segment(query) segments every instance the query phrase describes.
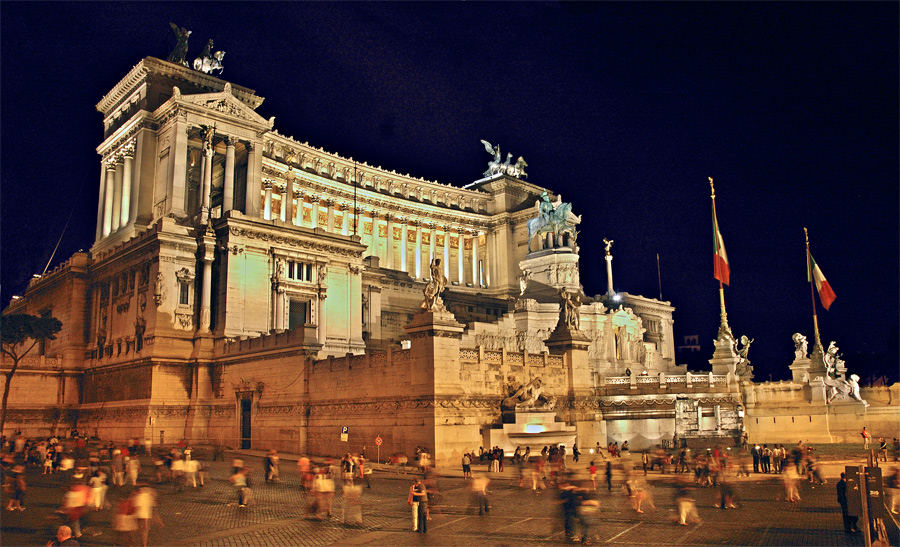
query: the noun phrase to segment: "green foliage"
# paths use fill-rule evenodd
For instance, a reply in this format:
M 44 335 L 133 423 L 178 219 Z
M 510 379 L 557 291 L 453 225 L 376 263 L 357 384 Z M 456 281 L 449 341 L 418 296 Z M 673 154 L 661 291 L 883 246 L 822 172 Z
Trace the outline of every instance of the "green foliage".
M 62 323 L 47 313 L 40 316 L 25 314 L 11 314 L 0 317 L 0 334 L 2 334 L 2 351 L 14 359 L 21 358 L 28 350 L 20 354 L 16 351 L 16 347 L 30 339 L 36 342 L 40 340 L 53 340 L 62 327 Z

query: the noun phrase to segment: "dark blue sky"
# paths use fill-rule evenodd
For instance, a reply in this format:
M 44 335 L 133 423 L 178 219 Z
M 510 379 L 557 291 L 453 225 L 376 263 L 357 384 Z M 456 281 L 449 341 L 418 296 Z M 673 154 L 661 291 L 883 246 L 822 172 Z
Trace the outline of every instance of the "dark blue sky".
M 875 370 L 898 374 L 898 3 L 612 4 L 499 3 L 185 4 L 1 3 L 2 102 L 2 302 L 23 291 L 29 277 L 42 270 L 70 212 L 73 216 L 54 263 L 93 243 L 100 166 L 95 150 L 102 138 L 101 118 L 93 106 L 142 56 L 166 57 L 175 42 L 168 21 L 192 29 L 190 57 L 197 55 L 208 37 L 226 53 L 224 78 L 252 88 L 267 99 L 258 112 L 275 117 L 278 131 L 329 150 L 401 172 L 461 185 L 479 178 L 489 158 L 478 141 L 484 138 L 529 161 L 529 181 L 557 190 L 582 216 L 582 281 L 588 295 L 606 291 L 601 238 L 613 238 L 616 290 L 657 296 L 656 252 L 661 255 L 663 296 L 674 304 L 676 337 L 699 333 L 707 359 L 718 324 L 717 284 L 712 276 L 712 244 L 708 176 L 716 178 L 719 220 L 732 266 L 732 284 L 725 292 L 732 329 L 756 338 L 750 356 L 760 379 L 787 377 L 795 330 L 811 335 L 811 306 L 806 276 L 802 226 L 809 227 L 815 257 L 839 296 L 829 312 L 819 311 L 823 339 L 837 339 L 851 370 L 864 376 Z

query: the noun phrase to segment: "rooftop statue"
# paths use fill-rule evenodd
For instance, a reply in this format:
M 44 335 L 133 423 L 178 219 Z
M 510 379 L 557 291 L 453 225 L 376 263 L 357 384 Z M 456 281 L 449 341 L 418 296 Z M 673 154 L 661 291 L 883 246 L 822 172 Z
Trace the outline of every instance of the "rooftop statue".
M 176 63 L 188 67 L 186 57 L 188 50 L 188 39 L 191 33 L 190 30 L 180 27 L 174 23 L 170 22 L 170 26 L 175 34 L 177 39 L 177 43 L 167 59 L 170 62 Z
M 217 51 L 213 52 L 213 40 L 209 39 L 201 54 L 193 62 L 193 68 L 204 73 L 209 74 L 215 72 L 220 76 L 223 71 L 223 67 L 222 63 L 225 53 L 224 51 Z
M 734 351 L 739 359 L 736 365 L 736 373 L 738 377 L 745 378 L 752 378 L 752 368 L 748 357 L 749 349 L 754 340 L 749 338 L 745 335 L 742 335 L 739 340 L 734 343 Z
M 575 225 L 580 223 L 581 217 L 574 215 L 571 211 L 572 203 L 564 203 L 559 195 L 555 203 L 550 201 L 549 196 L 546 191 L 541 194 L 540 199 L 536 201 L 535 205 L 538 215 L 528 221 L 528 251 L 532 251 L 531 243 L 534 237 L 544 234 L 552 234 L 559 237 L 568 232 L 570 238 L 569 245 L 572 246 L 577 236 Z
M 443 303 L 440 295 L 446 287 L 447 282 L 447 278 L 444 276 L 440 258 L 434 258 L 431 262 L 430 268 L 431 278 L 423 290 L 424 300 L 421 305 L 422 309 L 429 310 L 439 311 L 444 309 Z
M 795 346 L 795 360 L 805 359 L 807 358 L 808 344 L 806 337 L 800 333 L 796 333 L 792 336 Z
M 493 146 L 489 141 L 481 140 L 481 143 L 485 146 L 485 150 L 494 157 L 489 163 L 488 169 L 484 172 L 484 176 L 493 176 L 499 174 L 507 174 L 514 177 L 523 179 L 528 177 L 524 169 L 528 166 L 523 157 L 519 156 L 516 162 L 512 164 L 512 154 L 508 153 L 505 161 L 501 162 L 502 158 L 499 144 Z

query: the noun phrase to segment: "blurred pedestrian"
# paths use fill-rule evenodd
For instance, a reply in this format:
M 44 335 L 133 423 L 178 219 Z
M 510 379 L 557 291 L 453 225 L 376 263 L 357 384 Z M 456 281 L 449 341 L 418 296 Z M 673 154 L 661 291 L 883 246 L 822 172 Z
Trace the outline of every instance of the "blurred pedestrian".
M 157 510 L 156 492 L 148 486 L 142 485 L 132 496 L 132 503 L 134 507 L 134 513 L 137 519 L 141 542 L 142 547 L 147 547 L 149 540 L 149 533 L 152 520 L 162 525 L 162 521 Z
M 63 512 L 70 527 L 76 538 L 81 537 L 81 519 L 90 499 L 90 489 L 84 482 L 79 481 L 72 484 L 64 496 L 63 505 Z
M 783 479 L 785 490 L 785 500 L 793 503 L 801 500 L 799 493 L 797 484 L 799 477 L 793 469 L 793 468 L 788 467 L 787 471 L 783 475 Z
M 125 498 L 116 505 L 112 523 L 116 538 L 116 543 L 122 545 L 133 545 L 136 539 L 135 534 L 138 529 L 138 521 L 135 512 L 135 508 L 131 498 Z
M 21 465 L 15 465 L 4 479 L 4 490 L 9 494 L 9 500 L 6 508 L 9 512 L 15 510 L 22 511 L 26 510 L 24 504 L 27 487 L 25 477 L 25 468 Z
M 343 495 L 343 520 L 345 525 L 362 526 L 363 522 L 362 515 L 362 484 L 356 485 L 351 483 L 344 485 L 342 493 Z
M 251 494 L 249 476 L 248 478 L 249 468 L 241 468 L 229 478 L 237 496 L 239 507 L 246 507 L 248 503 Z
M 684 482 L 677 490 L 676 499 L 676 507 L 678 515 L 678 524 L 683 525 L 690 523 L 699 523 L 700 519 L 697 510 L 695 501 L 691 494 L 689 486 Z
M 472 479 L 471 488 L 473 498 L 478 508 L 479 516 L 489 512 L 488 494 L 487 489 L 490 482 L 490 479 L 483 475 L 478 474 Z

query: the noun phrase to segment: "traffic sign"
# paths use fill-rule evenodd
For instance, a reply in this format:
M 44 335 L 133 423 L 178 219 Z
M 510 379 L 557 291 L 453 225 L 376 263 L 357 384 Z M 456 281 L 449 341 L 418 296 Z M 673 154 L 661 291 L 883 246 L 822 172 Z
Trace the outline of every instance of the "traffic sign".
M 383 443 L 383 439 L 379 436 L 377 436 L 375 440 L 376 447 L 377 446 L 381 446 Z
M 341 441 L 344 442 L 348 442 L 349 432 L 349 427 L 347 426 L 342 426 L 341 431 Z

